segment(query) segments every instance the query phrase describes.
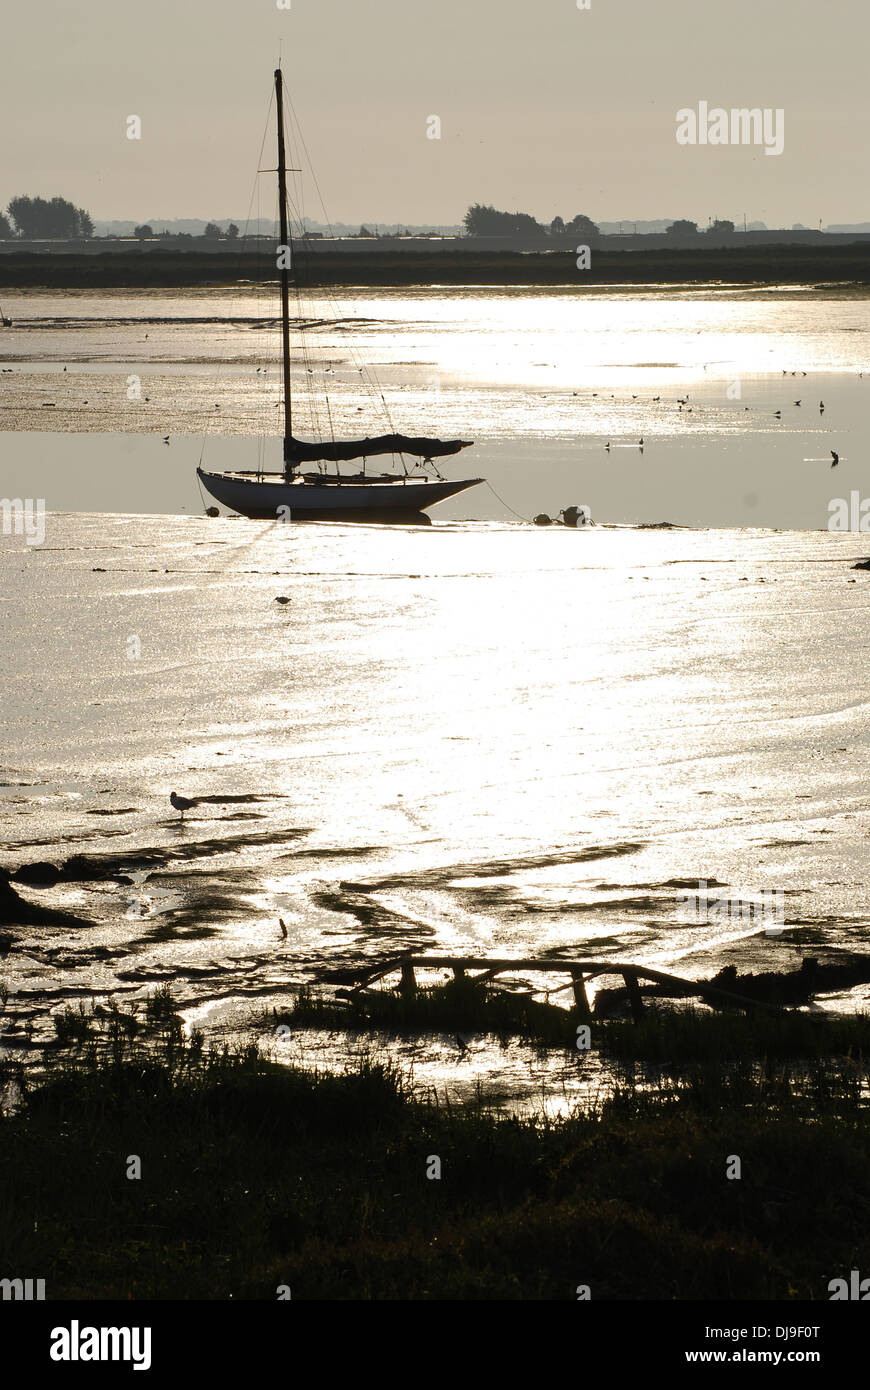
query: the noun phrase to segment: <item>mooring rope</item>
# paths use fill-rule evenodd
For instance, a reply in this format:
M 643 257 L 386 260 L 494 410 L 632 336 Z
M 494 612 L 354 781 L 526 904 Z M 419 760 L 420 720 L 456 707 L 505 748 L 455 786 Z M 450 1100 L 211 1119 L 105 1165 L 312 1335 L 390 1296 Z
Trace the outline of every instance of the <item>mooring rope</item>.
M 485 481 L 490 490 L 499 502 L 502 505 L 516 517 L 526 524 L 532 524 L 530 519 L 523 516 L 510 506 L 497 492 L 487 478 Z

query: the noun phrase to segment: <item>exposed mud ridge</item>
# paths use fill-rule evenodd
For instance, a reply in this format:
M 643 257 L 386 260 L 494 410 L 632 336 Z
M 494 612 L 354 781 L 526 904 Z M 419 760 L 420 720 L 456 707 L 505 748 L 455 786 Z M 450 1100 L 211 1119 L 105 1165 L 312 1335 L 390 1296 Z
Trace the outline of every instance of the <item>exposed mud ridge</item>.
M 68 912 L 44 907 L 22 899 L 12 886 L 7 871 L 0 869 L 0 926 L 91 926 L 91 922 Z M 8 951 L 13 941 L 9 939 Z
M 76 854 L 58 864 L 42 861 L 23 865 L 7 875 L 12 881 L 30 885 L 50 887 L 62 882 L 83 882 L 119 879 L 128 876 L 131 871 L 169 869 L 179 861 L 189 861 L 229 853 L 252 846 L 274 845 L 282 846 L 312 834 L 312 827 L 294 827 L 286 830 L 224 836 L 181 842 L 171 847 L 134 850 L 116 854 Z
M 452 885 L 464 878 L 485 878 L 503 876 L 526 870 L 632 855 L 646 848 L 644 842 L 621 842 L 613 845 L 576 848 L 482 861 L 467 861 L 420 870 L 388 875 L 364 883 L 347 881 L 340 884 L 341 893 L 366 893 L 401 888 L 441 888 Z

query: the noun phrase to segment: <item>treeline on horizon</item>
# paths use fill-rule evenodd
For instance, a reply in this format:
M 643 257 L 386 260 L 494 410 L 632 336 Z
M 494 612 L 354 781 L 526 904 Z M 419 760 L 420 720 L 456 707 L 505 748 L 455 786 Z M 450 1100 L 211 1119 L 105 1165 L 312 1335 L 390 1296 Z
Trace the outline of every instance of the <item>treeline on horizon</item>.
M 11 199 L 5 213 L 0 211 L 0 240 L 72 240 L 89 239 L 94 236 L 94 220 L 88 212 L 59 196 L 48 199 L 19 195 Z M 490 205 L 475 203 L 469 207 L 463 219 L 463 226 L 468 237 L 519 236 L 537 238 L 572 238 L 593 239 L 601 235 L 599 225 L 585 214 L 578 214 L 567 220 L 558 215 L 546 225 L 527 213 L 502 211 Z M 194 239 L 191 232 L 156 231 L 150 223 L 142 223 L 134 227 L 133 236 L 140 240 L 163 239 Z M 231 221 L 225 229 L 215 222 L 207 222 L 201 234 L 202 238 L 236 240 L 239 236 L 239 227 Z M 677 219 L 666 227 L 666 233 L 682 236 L 700 234 L 698 224 L 686 219 Z M 705 231 L 719 234 L 735 232 L 735 223 L 717 218 Z M 379 235 L 363 223 L 356 235 L 363 239 Z M 398 230 L 386 236 L 402 236 Z
M 467 236 L 515 236 L 547 238 L 594 238 L 600 235 L 600 227 L 588 216 L 579 213 L 568 221 L 557 215 L 549 224 L 541 223 L 528 213 L 500 211 L 492 206 L 477 203 L 470 206 L 463 220 Z M 701 235 L 698 224 L 686 219 L 677 219 L 665 228 L 665 233 L 677 236 Z M 735 232 L 735 224 L 730 220 L 715 219 L 705 231 L 719 235 Z

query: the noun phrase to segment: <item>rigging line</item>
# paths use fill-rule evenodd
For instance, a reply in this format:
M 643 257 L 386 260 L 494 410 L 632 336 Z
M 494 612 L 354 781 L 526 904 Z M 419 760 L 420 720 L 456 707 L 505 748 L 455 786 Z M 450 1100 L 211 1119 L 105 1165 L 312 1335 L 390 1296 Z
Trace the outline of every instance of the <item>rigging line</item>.
M 282 79 L 287 99 L 287 104 L 291 117 L 291 128 L 294 137 L 303 151 L 320 203 L 321 210 L 330 233 L 334 237 L 334 228 L 326 208 L 325 203 L 298 116 L 283 75 Z M 376 391 L 380 394 L 386 420 L 391 432 L 395 432 L 392 417 L 383 395 L 378 378 L 369 366 L 362 374 L 372 392 Z M 338 304 L 329 286 L 324 286 L 328 300 L 333 310 L 337 312 Z M 359 359 L 355 349 L 351 348 L 351 357 L 359 364 Z
M 294 148 L 302 150 L 313 183 L 316 189 L 324 219 L 330 233 L 334 237 L 334 228 L 329 216 L 298 116 L 282 73 L 282 82 L 290 115 L 290 137 L 295 143 Z M 369 362 L 361 365 L 361 358 L 355 347 L 351 345 L 349 356 L 357 367 L 370 394 L 379 396 L 385 420 L 390 432 L 396 433 L 392 415 L 376 372 Z M 319 287 L 325 292 L 328 305 L 332 310 L 334 319 L 338 317 L 338 302 L 329 285 Z M 304 161 L 298 155 L 293 161 L 301 166 Z M 300 209 L 297 213 L 300 226 L 304 225 Z M 300 188 L 304 197 L 304 186 L 300 172 Z
M 322 194 L 299 120 L 289 92 L 287 90 L 287 101 L 297 133 L 298 139 L 306 158 L 314 185 L 319 199 L 325 222 L 332 236 L 334 237 L 334 229 L 327 212 Z
M 255 174 L 249 202 L 242 241 L 247 240 L 251 217 L 251 210 L 256 195 L 258 203 L 258 224 L 259 222 L 259 171 L 262 164 L 264 150 L 268 133 L 274 94 L 271 93 L 257 163 L 257 173 Z
M 328 391 L 324 391 L 325 402 L 329 427 L 330 437 L 333 444 L 335 443 L 335 435 L 331 412 L 331 405 Z
M 297 312 L 300 322 L 298 330 L 298 335 L 300 350 L 305 371 L 307 398 L 310 419 L 314 425 L 316 433 L 321 434 L 320 419 L 317 404 L 317 399 L 313 389 L 314 383 L 310 380 L 314 374 L 312 363 L 314 359 L 310 355 L 303 325 L 304 321 L 302 294 L 297 277 L 294 281 L 294 289 Z

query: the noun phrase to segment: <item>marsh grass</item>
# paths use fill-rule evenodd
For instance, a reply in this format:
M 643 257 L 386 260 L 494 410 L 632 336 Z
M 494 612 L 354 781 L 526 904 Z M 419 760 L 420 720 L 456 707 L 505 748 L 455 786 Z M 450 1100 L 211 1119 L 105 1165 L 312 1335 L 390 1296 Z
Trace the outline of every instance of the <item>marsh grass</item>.
M 577 1284 L 588 1283 L 597 1298 L 827 1298 L 827 1280 L 860 1265 L 870 1209 L 865 1166 L 870 1125 L 860 1068 L 848 1059 L 781 1060 L 696 1061 L 678 1076 L 660 1064 L 655 1081 L 639 1086 L 629 1061 L 613 1091 L 565 1119 L 521 1119 L 416 1096 L 399 1074 L 369 1058 L 342 1075 L 318 1075 L 277 1065 L 252 1042 L 237 1049 L 207 1050 L 200 1035 L 184 1036 L 168 990 L 139 1017 L 118 1009 L 74 1023 L 35 1079 L 24 1079 L 20 1105 L 0 1117 L 0 1240 L 6 1271 L 46 1278 L 48 1298 L 275 1298 L 278 1285 L 290 1285 L 294 1299 L 574 1299 Z M 725 1179 L 729 1154 L 742 1159 L 741 1180 Z M 441 1180 L 426 1179 L 433 1154 L 443 1163 Z M 127 1177 L 133 1155 L 141 1159 L 141 1178 Z
M 866 1015 L 828 1015 L 794 1011 L 714 1012 L 689 1005 L 676 1007 L 659 1001 L 649 1001 L 640 1023 L 619 1019 L 594 1019 L 589 1022 L 593 1049 L 611 1058 L 672 1065 L 702 1061 L 723 1063 L 736 1058 L 797 1057 L 812 1059 L 843 1055 L 859 1062 L 870 1053 L 870 1018 Z M 255 1023 L 262 1028 L 281 1025 L 403 1035 L 440 1034 L 495 1036 L 502 1044 L 517 1037 L 541 1046 L 575 1051 L 578 1025 L 585 1021 L 575 1009 L 566 1009 L 469 978 L 418 989 L 412 996 L 384 988 L 354 995 L 343 1003 L 304 987 L 287 1009 L 257 1016 Z

